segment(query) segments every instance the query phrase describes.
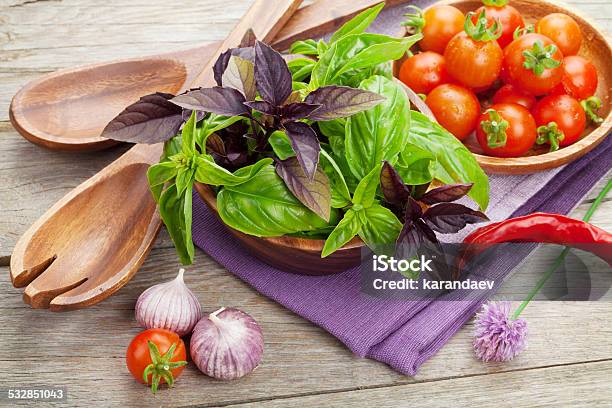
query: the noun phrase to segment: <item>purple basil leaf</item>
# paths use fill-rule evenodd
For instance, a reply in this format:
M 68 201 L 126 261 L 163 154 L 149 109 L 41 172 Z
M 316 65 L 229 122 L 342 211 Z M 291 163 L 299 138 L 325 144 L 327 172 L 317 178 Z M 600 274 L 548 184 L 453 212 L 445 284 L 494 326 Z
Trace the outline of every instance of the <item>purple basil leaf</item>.
M 473 210 L 461 204 L 449 203 L 442 203 L 429 208 L 423 215 L 423 217 L 428 226 L 435 231 L 445 234 L 451 234 L 459 232 L 469 224 L 474 224 L 487 221 L 489 220 L 486 215 L 479 211 Z
M 400 175 L 389 162 L 384 161 L 380 177 L 381 183 L 381 189 L 386 201 L 394 206 L 402 208 L 405 204 L 410 196 L 410 188 L 405 185 Z
M 241 92 L 247 100 L 254 100 L 257 93 L 254 75 L 254 66 L 252 62 L 237 56 L 232 56 L 229 61 L 225 71 L 222 77 L 222 86 L 233 88 Z
M 351 116 L 355 114 L 369 109 L 383 102 L 385 98 L 375 93 L 359 89 L 339 86 L 327 86 L 315 90 L 306 97 L 305 102 L 312 104 L 320 104 L 322 107 L 315 112 L 308 118 L 315 121 L 326 121 Z
M 182 109 L 169 101 L 174 95 L 162 93 L 156 93 L 150 95 L 144 96 L 137 102 L 129 106 L 115 117 L 111 122 L 107 124 L 101 135 L 103 137 L 115 140 L 134 143 L 153 144 L 164 142 L 175 136 L 178 132 L 183 122 L 182 113 Z
M 191 116 L 193 111 L 188 109 L 183 109 L 182 116 L 184 122 L 187 122 Z M 196 121 L 201 121 L 206 116 L 206 112 L 198 111 L 196 111 Z
M 245 33 L 240 43 L 240 48 L 254 47 L 256 43 L 257 39 L 256 35 L 251 27 Z
M 257 41 L 255 48 L 255 74 L 257 89 L 264 100 L 278 106 L 282 105 L 292 93 L 292 77 L 289 69 L 282 55 L 264 43 Z
M 206 148 L 209 153 L 213 153 L 217 155 L 222 157 L 226 157 L 227 155 L 225 144 L 219 135 L 213 133 L 207 138 L 206 143 Z
M 171 102 L 183 108 L 193 110 L 209 112 L 225 116 L 234 116 L 245 115 L 249 113 L 248 109 L 245 105 L 245 96 L 235 89 L 231 88 L 214 87 L 212 88 L 203 88 L 191 91 L 173 98 Z
M 410 259 L 416 256 L 424 240 L 422 232 L 413 221 L 407 220 L 402 229 L 396 243 L 396 256 L 400 259 Z
M 218 86 L 222 86 L 222 77 L 226 70 L 230 59 L 232 54 L 232 49 L 228 49 L 228 50 L 222 53 L 218 58 L 213 67 L 214 78 Z
M 250 108 L 259 112 L 272 116 L 276 116 L 278 113 L 278 109 L 273 105 L 272 104 L 265 101 L 252 101 L 248 102 L 245 102 L 245 105 Z
M 233 48 L 229 49 L 220 55 L 213 67 L 214 78 L 218 86 L 222 86 L 222 77 L 226 70 L 228 66 L 231 56 L 237 56 L 252 62 L 254 63 L 255 59 L 254 49 L 252 45 L 244 48 Z
M 277 162 L 276 169 L 277 174 L 283 179 L 286 185 L 295 197 L 307 207 L 326 221 L 329 222 L 331 209 L 331 189 L 328 178 L 324 171 L 318 166 L 314 178 L 310 179 L 304 172 L 299 162 L 296 157 L 292 157 L 284 161 Z
M 423 216 L 423 212 L 421 207 L 418 202 L 411 197 L 408 197 L 406 205 L 405 214 L 405 218 L 406 222 L 419 220 Z
M 318 165 L 320 152 L 321 147 L 316 135 L 316 133 L 308 124 L 301 122 L 288 122 L 283 125 L 298 160 L 302 168 L 309 179 L 313 179 Z
M 415 224 L 422 234 L 423 240 L 419 252 L 426 255 L 431 260 L 434 267 L 428 273 L 433 279 L 442 280 L 450 280 L 452 277 L 451 269 L 448 264 L 446 254 L 440 242 L 436 236 L 434 231 L 420 218 Z
M 455 185 L 446 185 L 432 190 L 424 194 L 420 199 L 420 201 L 426 204 L 431 205 L 444 202 L 452 202 L 458 200 L 464 196 L 468 194 L 474 184 L 457 184 Z
M 283 121 L 294 121 L 307 118 L 314 112 L 316 112 L 320 107 L 320 105 L 317 105 L 299 102 L 300 103 L 291 103 L 280 107 L 280 115 Z

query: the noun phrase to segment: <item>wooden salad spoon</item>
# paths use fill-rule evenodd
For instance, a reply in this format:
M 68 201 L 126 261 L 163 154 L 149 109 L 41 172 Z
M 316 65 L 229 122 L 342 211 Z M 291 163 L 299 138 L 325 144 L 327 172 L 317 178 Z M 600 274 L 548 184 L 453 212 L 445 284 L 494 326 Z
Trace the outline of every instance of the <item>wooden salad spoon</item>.
M 54 150 L 81 151 L 93 151 L 107 148 L 120 142 L 100 137 L 105 125 L 127 106 L 136 101 L 140 97 L 157 91 L 175 94 L 193 82 L 213 53 L 218 49 L 219 43 L 213 43 L 187 50 L 142 58 L 103 63 L 61 70 L 42 77 L 25 85 L 13 98 L 9 113 L 12 124 L 22 136 L 32 142 Z M 359 12 L 381 2 L 381 0 L 319 0 L 297 11 L 275 38 L 275 48 L 284 50 L 296 39 L 317 36 L 331 31 Z M 386 4 L 395 3 L 399 0 L 390 0 Z
M 87 307 L 104 299 L 126 284 L 142 264 L 152 246 L 161 225 L 160 216 L 148 187 L 146 176 L 147 168 L 158 161 L 163 148 L 162 144 L 152 145 L 137 145 L 100 172 L 73 190 L 50 209 L 19 239 L 11 257 L 10 269 L 13 285 L 17 287 L 27 286 L 24 293 L 24 301 L 34 308 L 47 308 L 58 311 Z M 227 38 L 208 59 L 204 69 L 189 85 L 210 86 L 214 85 L 212 65 L 223 50 L 238 46 L 247 29 L 252 28 L 259 39 L 270 42 L 301 4 L 302 0 L 257 0 Z

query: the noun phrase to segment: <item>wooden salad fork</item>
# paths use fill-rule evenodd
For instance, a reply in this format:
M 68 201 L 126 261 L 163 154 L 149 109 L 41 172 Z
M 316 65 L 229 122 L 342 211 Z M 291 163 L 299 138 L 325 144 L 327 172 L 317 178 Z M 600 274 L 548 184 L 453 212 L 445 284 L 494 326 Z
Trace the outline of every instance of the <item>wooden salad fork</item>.
M 30 141 L 51 149 L 73 151 L 92 151 L 104 149 L 120 142 L 100 137 L 105 125 L 127 106 L 137 101 L 139 97 L 156 92 L 177 93 L 195 80 L 220 44 L 214 43 L 187 50 L 134 59 L 97 64 L 62 70 L 46 75 L 25 85 L 13 98 L 9 112 L 11 122 L 20 134 Z M 275 38 L 274 44 L 277 49 L 284 50 L 296 39 L 317 36 L 331 31 L 359 12 L 381 2 L 381 0 L 319 0 L 297 11 Z M 397 4 L 399 0 L 388 0 L 386 5 Z M 270 10 L 274 7 L 271 1 Z
M 11 257 L 10 270 L 12 282 L 17 287 L 27 286 L 24 293 L 24 300 L 34 308 L 48 308 L 59 311 L 86 307 L 105 299 L 125 284 L 141 266 L 152 246 L 161 225 L 160 216 L 148 187 L 146 175 L 148 167 L 158 161 L 163 149 L 163 144 L 151 145 L 137 145 L 97 174 L 73 190 L 50 209 L 19 239 Z M 205 68 L 190 86 L 210 86 L 214 84 L 212 67 L 218 56 L 227 49 L 238 45 L 249 28 L 253 29 L 257 38 L 270 42 L 299 6 L 302 0 L 257 0 L 227 38 L 209 58 Z

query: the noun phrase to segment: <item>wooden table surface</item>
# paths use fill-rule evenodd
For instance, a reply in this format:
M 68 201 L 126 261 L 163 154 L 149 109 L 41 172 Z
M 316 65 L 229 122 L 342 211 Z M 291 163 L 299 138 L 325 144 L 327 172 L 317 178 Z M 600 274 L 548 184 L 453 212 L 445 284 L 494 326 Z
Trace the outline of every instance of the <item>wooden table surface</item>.
M 529 349 L 508 364 L 485 364 L 475 359 L 471 347 L 471 323 L 467 325 L 413 378 L 400 375 L 381 363 L 355 357 L 331 335 L 259 294 L 198 250 L 196 264 L 189 268 L 186 281 L 200 299 L 206 312 L 223 305 L 239 307 L 253 315 L 262 325 L 266 340 L 264 362 L 254 374 L 233 383 L 212 381 L 190 366 L 171 391 L 164 389 L 153 398 L 148 389 L 132 380 L 125 367 L 124 352 L 131 338 L 140 331 L 133 317 L 133 306 L 138 295 L 150 285 L 171 279 L 177 272 L 177 259 L 168 236 L 164 230 L 142 269 L 131 282 L 112 297 L 92 308 L 64 314 L 32 309 L 22 303 L 21 292 L 10 285 L 8 268 L 9 256 L 17 239 L 44 211 L 65 194 L 126 151 L 125 145 L 101 153 L 81 154 L 52 152 L 31 144 L 19 136 L 8 120 L 8 105 L 13 94 L 27 82 L 56 69 L 82 64 L 173 50 L 223 38 L 250 4 L 250 0 L 184 0 L 179 2 L 160 0 L 0 0 L 0 294 L 0 388 L 11 386 L 66 386 L 69 394 L 68 406 L 306 406 L 428 406 L 489 405 L 506 406 L 589 405 L 612 406 L 612 304 L 608 302 L 588 303 L 533 303 L 524 314 L 529 323 Z M 609 0 L 575 1 L 575 5 L 612 33 L 612 7 Z M 607 230 L 612 229 L 612 202 L 606 201 L 592 221 Z M 594 193 L 571 215 L 581 217 L 592 200 Z M 530 270 L 546 267 L 533 261 L 527 266 Z

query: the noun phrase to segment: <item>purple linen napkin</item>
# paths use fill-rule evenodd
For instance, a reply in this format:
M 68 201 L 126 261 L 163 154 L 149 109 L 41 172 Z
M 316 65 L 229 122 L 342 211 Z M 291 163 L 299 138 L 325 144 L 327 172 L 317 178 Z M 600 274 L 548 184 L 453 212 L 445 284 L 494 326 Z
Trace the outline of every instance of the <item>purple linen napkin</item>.
M 312 277 L 289 274 L 269 266 L 248 254 L 209 210 L 197 195 L 194 199 L 194 216 L 193 235 L 195 243 L 222 265 L 263 294 L 323 328 L 339 339 L 356 354 L 381 361 L 407 375 L 414 375 L 419 367 L 445 344 L 448 340 L 477 310 L 485 299 L 463 301 L 451 293 L 434 300 L 405 301 L 373 298 L 361 293 L 360 273 L 358 268 L 334 276 Z M 494 214 L 493 220 L 540 211 L 569 213 L 600 179 L 612 168 L 612 147 L 609 139 L 587 156 L 561 169 L 527 176 L 491 176 L 491 205 L 489 214 Z M 505 258 L 496 260 L 496 268 L 501 276 L 505 276 L 525 258 L 533 248 L 526 248 L 524 253 L 509 253 Z

